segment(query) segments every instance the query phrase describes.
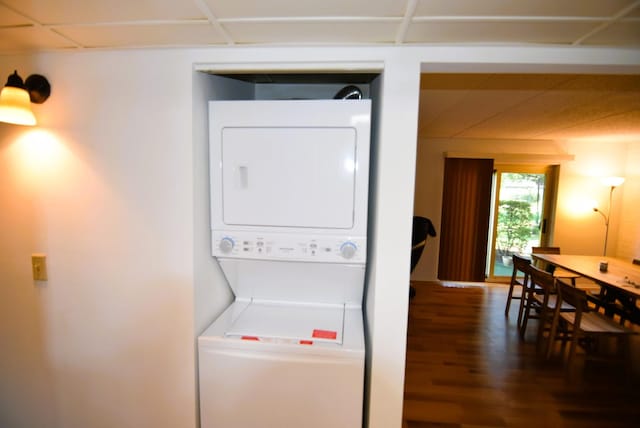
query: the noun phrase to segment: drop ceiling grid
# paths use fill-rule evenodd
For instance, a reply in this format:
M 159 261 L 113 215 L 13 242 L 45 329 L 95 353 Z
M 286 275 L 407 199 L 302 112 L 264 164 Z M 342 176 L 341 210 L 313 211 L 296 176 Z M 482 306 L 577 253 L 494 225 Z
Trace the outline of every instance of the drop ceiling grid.
M 225 23 L 224 27 L 236 43 L 274 43 L 279 44 L 306 43 L 394 43 L 398 24 L 386 22 L 369 23 L 355 22 L 291 22 L 281 23 L 277 26 L 268 23 L 254 22 L 236 22 L 232 23 Z
M 78 41 L 86 48 L 115 47 L 126 47 L 131 45 L 142 46 L 184 46 L 214 44 L 226 44 L 225 38 L 216 29 L 207 22 L 199 22 L 190 24 L 174 23 L 167 23 L 162 25 L 144 24 L 138 24 L 123 26 L 113 25 L 87 26 L 64 26 L 56 27 L 56 30 L 74 40 Z
M 586 39 L 584 44 L 595 45 L 603 45 L 636 46 L 640 45 L 640 20 L 630 20 L 626 21 L 620 21 L 600 31 Z
M 596 27 L 597 23 L 585 22 L 430 22 L 428 23 L 414 23 L 410 25 L 405 41 L 411 43 L 452 43 L 486 42 L 493 43 L 541 43 L 570 44 Z
M 136 1 L 124 0 L 99 1 L 51 0 L 0 0 L 0 37 L 7 32 L 2 27 L 22 25 L 49 28 L 72 40 L 80 47 L 105 46 L 120 46 L 240 43 L 391 43 L 459 43 L 480 42 L 513 43 L 550 43 L 571 44 L 626 8 L 640 4 L 639 0 L 531 0 L 512 2 L 497 0 L 428 0 L 377 0 L 339 0 L 311 1 L 275 0 L 268 2 L 261 0 L 195 0 L 191 1 L 171 0 Z M 623 19 L 586 40 L 586 44 L 640 44 L 636 22 Z M 414 12 L 404 40 L 395 40 L 401 32 L 404 14 Z M 188 30 L 187 25 L 204 24 L 211 19 L 213 31 L 204 32 L 198 26 Z M 68 42 L 57 44 L 44 41 L 41 48 L 68 47 Z M 35 37 L 28 35 L 30 42 L 21 44 L 32 48 Z M 628 14 L 637 16 L 637 7 Z M 451 18 L 466 18 L 462 23 Z M 435 18 L 448 20 L 424 21 Z
M 217 18 L 222 19 L 253 18 L 282 18 L 335 17 L 390 17 L 401 18 L 404 14 L 408 0 L 325 0 L 321 1 L 311 0 L 273 0 L 269 1 L 259 0 L 203 0 Z
M 46 49 L 62 49 L 75 48 L 76 45 L 63 37 L 47 29 L 39 27 L 14 27 L 12 28 L 0 29 L 0 53 L 17 53 L 27 51 L 34 51 Z
M 500 16 L 505 17 L 509 16 L 530 17 L 554 17 L 561 16 L 568 17 L 575 16 L 608 18 L 614 15 L 626 7 L 630 6 L 636 0 L 521 0 L 515 1 L 493 0 L 458 0 L 454 2 L 450 0 L 418 0 L 415 16 L 470 16 L 483 17 Z
M 11 26 L 30 25 L 31 22 L 0 3 L 0 28 L 5 27 Z
M 144 21 L 157 20 L 189 20 L 206 18 L 198 8 L 194 1 L 174 0 L 139 0 L 135 1 L 127 0 L 86 0 L 82 1 L 74 0 L 1 0 L 0 4 L 4 3 L 15 10 L 43 25 L 66 24 L 83 24 L 127 22 L 140 20 Z

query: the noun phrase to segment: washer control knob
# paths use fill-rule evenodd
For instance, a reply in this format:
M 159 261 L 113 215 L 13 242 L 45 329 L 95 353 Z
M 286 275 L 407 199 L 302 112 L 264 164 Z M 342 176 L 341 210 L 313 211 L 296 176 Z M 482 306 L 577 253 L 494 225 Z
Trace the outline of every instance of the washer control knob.
M 220 242 L 219 244 L 219 248 L 222 253 L 226 254 L 230 253 L 233 249 L 235 244 L 232 238 L 228 237 L 224 237 Z
M 357 250 L 357 247 L 354 242 L 348 241 L 342 244 L 340 248 L 340 253 L 344 259 L 351 259 L 356 254 Z

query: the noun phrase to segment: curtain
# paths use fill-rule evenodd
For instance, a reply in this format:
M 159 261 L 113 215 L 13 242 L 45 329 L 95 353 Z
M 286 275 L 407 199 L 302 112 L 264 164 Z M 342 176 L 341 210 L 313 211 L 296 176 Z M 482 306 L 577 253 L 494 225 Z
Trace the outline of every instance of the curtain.
M 493 159 L 485 159 L 445 158 L 445 163 L 438 274 L 439 280 L 472 281 L 484 281 L 485 277 L 493 169 Z

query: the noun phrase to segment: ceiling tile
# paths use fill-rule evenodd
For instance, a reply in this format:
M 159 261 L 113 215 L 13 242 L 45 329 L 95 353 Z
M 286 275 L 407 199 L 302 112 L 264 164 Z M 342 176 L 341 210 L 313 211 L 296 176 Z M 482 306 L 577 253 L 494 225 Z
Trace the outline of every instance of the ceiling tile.
M 285 22 L 274 23 L 248 22 L 239 23 L 225 22 L 224 27 L 229 33 L 234 41 L 238 43 L 282 43 L 287 44 L 314 43 L 390 43 L 394 41 L 398 24 L 383 22 Z
M 629 74 L 627 75 L 615 75 L 604 74 L 600 75 L 564 75 L 568 78 L 553 88 L 558 91 L 609 92 L 635 93 L 638 94 L 637 102 L 640 103 L 640 75 Z M 640 108 L 640 104 L 636 104 L 636 108 Z
M 522 0 L 515 1 L 492 0 L 419 0 L 414 16 L 582 16 L 611 16 L 632 3 L 634 0 Z
M 59 24 L 146 20 L 204 19 L 205 18 L 193 1 L 169 0 L 119 0 L 97 1 L 65 0 L 2 0 L 6 4 L 43 24 Z
M 587 45 L 604 45 L 627 46 L 640 46 L 640 22 L 631 20 L 626 21 L 620 21 L 613 24 L 601 31 L 586 39 L 582 44 Z
M 582 123 L 570 125 L 557 129 L 552 130 L 545 133 L 539 134 L 539 138 L 568 139 L 593 138 L 608 136 L 609 137 L 631 137 L 640 138 L 638 126 L 640 122 L 640 110 L 631 111 L 599 118 Z
M 32 22 L 25 18 L 0 4 L 0 27 L 7 26 L 26 25 L 30 25 Z
M 638 126 L 640 113 L 640 75 L 579 75 L 559 74 L 551 75 L 507 74 L 422 74 L 421 81 L 419 136 L 424 137 L 494 139 L 558 139 L 583 138 L 606 135 L 628 136 L 640 134 Z
M 485 73 L 475 74 L 449 73 L 451 74 L 435 73 L 426 73 L 421 75 L 421 89 L 436 89 L 454 91 L 459 91 L 479 89 L 485 90 L 489 89 L 496 90 L 548 90 L 573 79 L 573 75 L 557 74 L 522 74 L 518 73 L 508 74 L 489 74 Z
M 38 27 L 18 27 L 16 28 L 8 28 L 0 29 L 0 52 L 15 52 L 32 51 L 50 49 L 70 48 L 75 46 L 71 42 L 56 34 L 44 28 Z
M 483 124 L 500 115 L 536 96 L 539 91 L 515 90 L 502 91 L 496 90 L 480 90 L 469 92 L 447 111 L 440 115 L 437 120 L 431 121 L 426 125 L 430 135 L 434 135 L 451 137 L 455 136 L 476 137 L 477 135 L 474 131 L 477 126 L 484 128 Z M 456 114 L 451 114 L 453 110 Z
M 446 74 L 442 73 L 426 73 L 421 75 L 420 85 L 421 90 L 428 89 L 445 89 L 454 90 L 471 89 L 481 87 L 486 80 L 490 78 L 491 74 L 460 74 L 450 73 Z
M 466 91 L 453 91 L 445 90 L 431 89 L 427 92 L 421 91 L 419 103 L 419 127 L 418 132 L 420 136 L 429 137 L 447 138 L 459 132 L 461 128 L 447 123 L 450 122 L 447 118 L 452 116 L 451 112 L 455 111 L 455 106 L 462 101 L 467 94 Z
M 273 0 L 269 1 L 259 0 L 204 0 L 214 14 L 218 18 L 257 17 L 294 17 L 325 16 L 396 17 L 404 16 L 407 0 L 351 0 L 347 1 L 343 0 Z
M 462 135 L 466 137 L 476 138 L 482 136 L 495 134 L 512 135 L 521 138 L 548 138 L 556 131 L 572 127 L 576 128 L 590 122 L 614 115 L 622 114 L 634 109 L 640 110 L 640 97 L 638 92 L 610 91 L 606 90 L 565 90 L 561 89 L 540 93 L 506 111 L 499 115 L 489 117 L 484 121 L 465 131 Z M 511 95 L 511 91 L 503 93 L 507 97 Z
M 434 137 L 451 137 L 459 134 L 466 129 L 488 120 L 493 116 L 499 117 L 503 112 L 515 107 L 538 94 L 552 89 L 572 80 L 573 76 L 557 74 L 545 75 L 517 74 L 423 74 L 421 78 L 420 117 L 421 117 L 419 134 Z
M 503 43 L 570 43 L 590 31 L 596 26 L 592 23 L 580 22 L 528 23 L 522 22 L 469 22 L 465 23 L 457 22 L 421 22 L 411 24 L 405 38 L 405 42 L 432 43 L 478 43 L 482 42 Z
M 55 28 L 61 33 L 76 41 L 85 47 L 111 47 L 134 46 L 157 46 L 161 45 L 182 46 L 190 46 L 226 43 L 221 35 L 208 23 L 196 24 L 131 25 L 115 26 L 108 25 L 92 26 L 63 26 Z

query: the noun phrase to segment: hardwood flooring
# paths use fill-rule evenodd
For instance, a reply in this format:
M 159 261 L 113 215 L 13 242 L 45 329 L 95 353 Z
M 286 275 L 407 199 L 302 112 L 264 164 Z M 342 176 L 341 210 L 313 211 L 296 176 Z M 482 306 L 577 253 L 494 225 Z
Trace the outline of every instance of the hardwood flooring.
M 535 344 L 536 320 L 532 322 L 524 341 L 520 339 L 516 328 L 517 304 L 513 304 L 508 319 L 504 315 L 507 286 L 492 284 L 462 284 L 431 282 L 413 282 L 417 295 L 410 303 L 403 428 L 450 427 L 559 427 L 601 428 L 640 427 L 640 382 L 619 368 L 601 364 L 584 366 L 577 377 L 568 378 L 562 362 L 559 358 L 546 361 L 538 355 Z

